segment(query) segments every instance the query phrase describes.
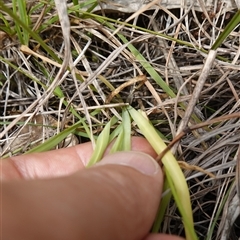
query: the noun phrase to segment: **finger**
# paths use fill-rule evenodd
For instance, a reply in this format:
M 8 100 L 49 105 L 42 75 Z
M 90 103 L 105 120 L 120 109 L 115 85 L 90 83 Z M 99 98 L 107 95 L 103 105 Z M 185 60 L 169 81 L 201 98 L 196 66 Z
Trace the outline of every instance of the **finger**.
M 1 161 L 2 178 L 3 180 L 24 179 L 29 179 L 42 178 L 62 176 L 70 174 L 75 172 L 84 167 L 90 158 L 93 151 L 91 142 L 89 142 L 83 144 L 77 145 L 73 147 L 62 149 L 50 151 L 42 153 L 35 153 L 27 155 L 23 155 L 6 159 Z M 132 150 L 145 152 L 153 157 L 156 157 L 156 154 L 148 142 L 144 138 L 136 137 L 132 137 Z
M 31 179 L 38 178 L 55 177 L 69 174 L 75 172 L 83 167 L 83 159 L 88 157 L 92 152 L 92 148 L 91 143 L 85 143 L 83 144 L 68 148 L 50 151 L 45 152 L 41 153 L 34 153 L 27 155 L 21 155 L 16 157 L 12 157 L 2 161 L 2 174 L 4 180 L 21 179 Z
M 8 236 L 8 239 L 49 239 L 53 240 L 57 239 L 86 240 L 99 239 L 110 240 L 114 239 L 135 240 L 141 240 L 146 236 L 150 229 L 154 219 L 157 210 L 161 195 L 163 178 L 161 170 L 156 162 L 147 155 L 139 152 L 120 152 L 113 155 L 107 155 L 100 164 L 89 169 L 85 169 L 71 176 L 44 180 L 20 181 L 5 182 L 3 189 L 3 202 L 4 200 L 3 222 L 4 236 Z

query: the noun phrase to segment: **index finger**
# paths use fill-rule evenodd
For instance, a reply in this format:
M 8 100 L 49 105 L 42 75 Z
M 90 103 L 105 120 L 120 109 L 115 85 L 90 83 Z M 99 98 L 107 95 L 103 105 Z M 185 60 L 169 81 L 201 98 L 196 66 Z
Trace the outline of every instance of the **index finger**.
M 88 142 L 68 148 L 56 150 L 40 153 L 34 153 L 27 155 L 22 155 L 2 160 L 0 159 L 2 180 L 16 180 L 25 179 L 48 178 L 62 176 L 70 174 L 75 172 L 85 167 L 86 164 L 90 158 L 93 151 L 92 144 Z M 144 138 L 138 137 L 132 137 L 132 150 L 136 151 L 140 151 L 148 154 L 155 158 L 156 154 L 148 142 Z M 106 154 L 108 154 L 106 150 Z

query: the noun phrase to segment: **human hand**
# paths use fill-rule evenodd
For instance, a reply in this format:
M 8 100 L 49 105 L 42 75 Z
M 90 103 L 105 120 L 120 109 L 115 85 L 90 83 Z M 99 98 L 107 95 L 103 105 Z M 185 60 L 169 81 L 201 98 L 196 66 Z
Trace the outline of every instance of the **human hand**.
M 68 239 L 73 240 L 91 240 L 95 239 L 112 240 L 178 240 L 182 238 L 160 234 L 148 234 L 156 214 L 162 191 L 163 177 L 162 172 L 157 163 L 149 156 L 156 157 L 155 153 L 144 138 L 132 137 L 132 152 L 120 152 L 110 155 L 106 153 L 102 161 L 89 169 L 84 168 L 92 153 L 92 147 L 90 143 L 86 143 L 70 148 L 19 156 L 1 161 L 2 179 L 2 198 L 2 216 L 0 222 L 2 229 L 2 239 L 35 240 L 41 239 L 60 240 Z

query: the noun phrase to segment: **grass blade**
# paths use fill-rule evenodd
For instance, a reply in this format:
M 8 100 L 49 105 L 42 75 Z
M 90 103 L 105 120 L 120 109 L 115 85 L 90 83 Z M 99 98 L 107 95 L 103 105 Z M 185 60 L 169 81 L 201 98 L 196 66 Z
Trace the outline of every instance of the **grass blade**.
M 26 152 L 26 154 L 30 153 L 41 152 L 52 150 L 53 148 L 63 140 L 71 133 L 73 133 L 76 129 L 78 127 L 83 124 L 81 120 L 70 127 L 64 130 L 60 133 L 55 136 L 54 136 L 50 138 L 45 142 L 42 144 L 38 146 L 33 148 Z
M 96 142 L 96 146 L 92 155 L 87 165 L 87 167 L 89 167 L 93 165 L 99 161 L 100 161 L 103 155 L 103 154 L 107 147 L 109 143 L 110 135 L 110 129 L 112 125 L 116 123 L 118 119 L 115 117 L 113 117 L 106 125 L 99 136 Z
M 43 48 L 48 54 L 52 56 L 53 59 L 59 63 L 61 62 L 59 58 L 57 56 L 48 46 L 42 39 L 40 36 L 33 31 L 20 19 L 19 18 L 12 10 L 7 7 L 6 7 L 2 1 L 0 1 L 0 6 L 1 10 L 8 14 L 14 21 L 18 23 L 19 26 L 21 26 L 21 28 L 28 32 L 30 36 L 34 38 Z M 23 41 L 23 40 L 24 39 L 20 40 Z
M 123 125 L 122 124 L 119 126 L 120 131 L 110 151 L 111 154 L 116 152 L 119 151 L 123 151 L 123 147 L 124 137 Z
M 163 163 L 167 178 L 179 210 L 182 216 L 185 229 L 186 237 L 187 240 L 193 240 L 197 239 L 197 237 L 194 230 L 192 212 L 190 197 L 187 184 L 184 176 L 182 171 L 175 158 L 169 150 L 162 159 L 162 163 Z M 137 124 L 142 133 L 157 153 L 158 154 L 163 151 L 166 147 L 166 145 L 156 132 L 154 128 L 146 118 L 142 114 L 131 107 L 128 107 L 128 111 L 133 119 Z
M 233 30 L 240 22 L 240 10 L 238 10 L 231 20 L 227 25 L 223 31 L 219 36 L 213 45 L 211 49 L 213 50 L 217 50 L 217 49 L 229 35 Z
M 123 144 L 123 151 L 130 151 L 131 149 L 131 120 L 128 112 L 124 107 L 122 115 L 122 121 L 124 137 Z

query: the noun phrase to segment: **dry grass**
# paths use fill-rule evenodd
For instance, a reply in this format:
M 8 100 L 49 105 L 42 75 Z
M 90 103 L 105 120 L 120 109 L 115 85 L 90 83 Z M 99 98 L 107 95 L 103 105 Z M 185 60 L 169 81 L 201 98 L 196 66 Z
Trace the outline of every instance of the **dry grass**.
M 193 114 L 190 110 L 190 118 L 186 123 L 189 127 L 220 117 L 219 121 L 183 134 L 177 147 L 173 149 L 178 159 L 192 165 L 214 174 L 216 178 L 211 178 L 194 167 L 185 171 L 190 190 L 196 231 L 200 239 L 224 239 L 223 235 L 229 234 L 224 230 L 224 225 L 234 234 L 227 211 L 236 193 L 236 186 L 235 182 L 237 155 L 240 139 L 240 119 L 232 114 L 239 112 L 239 95 L 240 89 L 239 56 L 240 52 L 238 27 L 227 39 L 218 51 L 218 55 L 207 73 L 206 80 L 201 83 L 199 95 L 193 96 L 194 90 L 199 81 L 206 58 L 206 54 L 198 49 L 208 50 L 234 13 L 221 11 L 225 8 L 220 7 L 214 11 L 206 10 L 208 17 L 192 8 L 185 10 L 178 9 L 170 10 L 158 8 L 138 15 L 130 22 L 147 29 L 153 30 L 192 44 L 195 48 L 124 25 L 119 30 L 137 49 L 153 67 L 174 92 L 174 96 L 170 96 L 151 78 L 142 65 L 111 29 L 101 23 L 93 16 L 79 19 L 73 12 L 69 14 L 71 25 L 70 39 L 71 43 L 71 54 L 76 64 L 71 73 L 65 74 L 66 69 L 59 75 L 59 70 L 65 57 L 62 31 L 58 20 L 47 26 L 43 25 L 58 15 L 54 6 L 46 15 L 44 9 L 50 6 L 45 3 L 43 10 L 32 13 L 31 17 L 35 31 L 39 33 L 60 61 L 56 61 L 31 38 L 28 49 L 23 50 L 17 38 L 6 34 L 2 30 L 0 36 L 1 57 L 0 100 L 0 137 L 1 156 L 22 154 L 79 121 L 83 119 L 88 127 L 80 126 L 63 141 L 57 144 L 56 149 L 95 139 L 101 130 L 113 115 L 119 117 L 122 105 L 130 104 L 136 109 L 144 110 L 155 127 L 165 136 L 166 142 L 170 142 L 186 128 L 180 125 L 187 113 L 187 107 L 194 97 Z M 172 204 L 168 209 L 161 231 L 182 235 L 184 231 L 176 206 Z M 118 13 L 107 13 L 107 17 L 126 19 L 129 15 Z M 137 131 L 133 129 L 133 135 L 140 135 Z M 227 239 L 238 239 L 235 235 Z M 230 115 L 229 119 L 220 118 Z

